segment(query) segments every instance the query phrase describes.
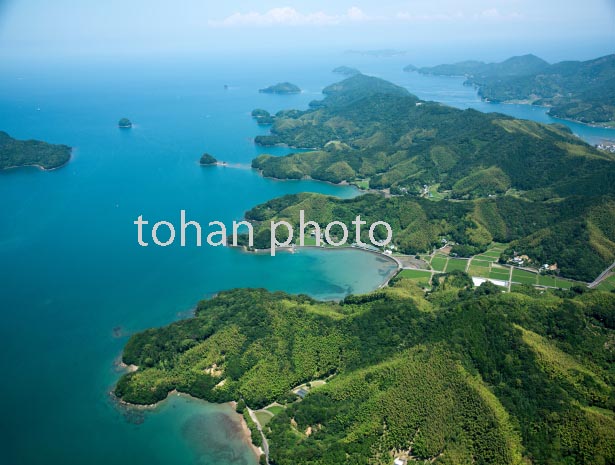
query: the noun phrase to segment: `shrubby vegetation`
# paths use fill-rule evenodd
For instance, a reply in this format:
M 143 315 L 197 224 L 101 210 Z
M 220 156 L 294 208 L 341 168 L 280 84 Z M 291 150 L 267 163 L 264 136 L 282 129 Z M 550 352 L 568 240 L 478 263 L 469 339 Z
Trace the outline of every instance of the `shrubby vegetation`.
M 444 75 L 465 75 L 468 79 L 467 83 L 478 86 L 480 96 L 491 101 L 527 101 L 537 105 L 546 105 L 551 107 L 549 114 L 556 117 L 571 119 L 586 123 L 602 123 L 611 125 L 615 124 L 615 55 L 610 55 L 582 62 L 576 61 L 566 61 L 551 65 L 537 57 L 530 55 L 519 57 L 513 57 L 501 63 L 486 63 L 474 61 L 418 69 L 420 73 Z
M 46 170 L 60 167 L 69 162 L 71 155 L 71 147 L 64 145 L 51 144 L 46 142 L 35 140 L 18 140 L 11 137 L 5 132 L 0 131 L 0 170 L 24 166 L 36 166 Z
M 242 398 L 253 409 L 275 401 L 285 402 L 292 386 L 333 375 L 324 386 L 313 388 L 303 400 L 292 403 L 265 426 L 272 464 L 392 463 L 392 453 L 408 453 L 418 461 L 429 460 L 442 464 L 482 463 L 487 464 L 580 464 L 613 463 L 615 459 L 614 327 L 615 294 L 592 291 L 501 293 L 493 284 L 474 288 L 467 274 L 457 272 L 435 278 L 434 291 L 426 296 L 407 279 L 399 279 L 391 286 L 364 298 L 348 298 L 342 303 L 320 303 L 309 298 L 253 289 L 227 291 L 199 304 L 195 317 L 132 336 L 123 355 L 124 362 L 138 364 L 139 370 L 122 378 L 115 393 L 128 402 L 146 403 L 163 398 L 173 388 L 216 402 Z

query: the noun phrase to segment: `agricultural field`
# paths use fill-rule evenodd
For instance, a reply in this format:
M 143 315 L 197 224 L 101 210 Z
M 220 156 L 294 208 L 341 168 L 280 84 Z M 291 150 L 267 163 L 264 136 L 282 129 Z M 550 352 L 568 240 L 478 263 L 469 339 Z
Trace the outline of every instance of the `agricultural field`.
M 601 282 L 597 288 L 600 290 L 607 291 L 611 291 L 615 290 L 615 274 L 611 274 L 611 275 Z
M 400 272 L 399 276 L 403 278 L 410 279 L 427 287 L 430 283 L 431 277 L 431 272 L 427 271 L 411 269 L 405 269 Z
M 446 270 L 446 272 L 449 272 L 457 270 L 461 271 L 465 271 L 468 263 L 468 259 L 461 259 L 449 258 Z
M 431 263 L 431 267 L 436 271 L 443 271 L 445 270 L 448 258 L 445 256 L 441 255 L 437 255 L 432 258 Z
M 517 269 L 513 269 L 512 276 L 512 281 L 517 283 L 524 284 L 537 285 L 537 274 L 524 270 Z

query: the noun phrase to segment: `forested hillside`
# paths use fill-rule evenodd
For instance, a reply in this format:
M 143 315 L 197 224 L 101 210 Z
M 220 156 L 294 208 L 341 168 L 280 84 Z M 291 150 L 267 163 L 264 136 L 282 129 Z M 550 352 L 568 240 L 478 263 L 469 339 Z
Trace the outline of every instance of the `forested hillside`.
M 571 119 L 586 123 L 595 123 L 609 125 L 615 124 L 615 55 L 610 55 L 586 61 L 564 61 L 552 65 L 532 55 L 513 57 L 501 63 L 488 63 L 469 61 L 448 65 L 421 68 L 417 71 L 424 74 L 449 75 L 463 75 L 467 77 L 467 83 L 479 86 L 479 96 L 491 101 L 524 101 L 538 105 L 550 106 L 549 114 L 556 117 Z
M 402 455 L 421 463 L 426 459 L 439 464 L 608 463 L 615 462 L 615 371 L 615 294 L 595 291 L 518 292 L 503 294 L 489 283 L 474 289 L 467 275 L 456 273 L 438 278 L 433 292 L 426 296 L 408 280 L 398 279 L 390 287 L 365 296 L 351 297 L 340 303 L 320 303 L 309 298 L 259 290 L 230 290 L 199 304 L 195 317 L 133 336 L 126 347 L 122 361 L 141 367 L 120 380 L 115 394 L 132 403 L 151 403 L 164 399 L 173 388 L 215 402 L 243 399 L 250 408 L 261 408 L 276 400 L 285 406 L 266 427 L 272 464 L 392 463 L 392 457 Z M 302 401 L 290 390 L 302 383 L 329 377 L 326 384 L 312 389 Z
M 565 126 L 545 125 L 497 114 L 487 114 L 472 110 L 461 110 L 431 102 L 422 102 L 399 87 L 377 78 L 357 75 L 325 89 L 326 98 L 305 111 L 292 110 L 278 113 L 274 119 L 270 135 L 256 136 L 256 142 L 263 145 L 284 144 L 295 147 L 315 148 L 314 151 L 279 157 L 263 155 L 254 160 L 252 166 L 262 171 L 265 176 L 286 179 L 312 178 L 332 182 L 367 180 L 370 188 L 418 193 L 424 185 L 440 184 L 442 189 L 451 189 L 453 197 L 466 198 L 502 194 L 512 189 L 520 191 L 540 191 L 541 196 L 558 196 L 574 194 L 597 195 L 612 193 L 615 185 L 614 157 L 598 151 L 571 134 Z

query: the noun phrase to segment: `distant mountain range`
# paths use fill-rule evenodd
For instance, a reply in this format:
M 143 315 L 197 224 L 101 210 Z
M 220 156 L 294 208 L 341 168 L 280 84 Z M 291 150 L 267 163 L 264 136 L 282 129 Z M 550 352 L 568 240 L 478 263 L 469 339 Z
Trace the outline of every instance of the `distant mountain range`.
M 518 102 L 551 107 L 549 112 L 551 116 L 573 120 L 588 124 L 615 126 L 615 54 L 586 61 L 567 61 L 551 64 L 533 54 L 510 58 L 500 63 L 486 63 L 479 61 L 470 61 L 419 68 L 409 64 L 404 71 L 416 71 L 423 74 L 454 76 L 466 76 L 467 84 L 478 86 L 481 99 L 497 102 Z

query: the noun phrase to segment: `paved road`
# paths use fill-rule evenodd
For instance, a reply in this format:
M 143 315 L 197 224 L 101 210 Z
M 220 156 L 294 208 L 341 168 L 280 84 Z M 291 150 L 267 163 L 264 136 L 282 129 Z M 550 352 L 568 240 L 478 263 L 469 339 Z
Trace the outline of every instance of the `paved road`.
M 597 286 L 605 279 L 615 266 L 615 262 L 612 264 L 599 275 L 593 282 L 588 285 L 589 288 L 594 288 Z
M 267 440 L 262 430 L 262 428 L 253 410 L 252 410 L 248 408 L 248 412 L 250 416 L 254 422 L 256 424 L 257 428 L 261 435 L 263 443 L 262 447 L 266 458 L 267 463 L 269 463 L 269 449 Z

